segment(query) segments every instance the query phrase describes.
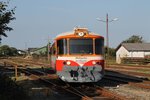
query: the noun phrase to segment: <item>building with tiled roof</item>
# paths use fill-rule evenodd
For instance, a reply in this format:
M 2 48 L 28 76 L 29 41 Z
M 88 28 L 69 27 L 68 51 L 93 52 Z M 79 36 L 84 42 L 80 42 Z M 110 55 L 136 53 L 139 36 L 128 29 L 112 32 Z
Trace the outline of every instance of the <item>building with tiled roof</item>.
M 150 43 L 123 43 L 119 45 L 116 50 L 116 61 L 117 63 L 121 63 L 121 59 L 126 57 L 139 58 L 144 58 L 146 56 L 150 55 Z

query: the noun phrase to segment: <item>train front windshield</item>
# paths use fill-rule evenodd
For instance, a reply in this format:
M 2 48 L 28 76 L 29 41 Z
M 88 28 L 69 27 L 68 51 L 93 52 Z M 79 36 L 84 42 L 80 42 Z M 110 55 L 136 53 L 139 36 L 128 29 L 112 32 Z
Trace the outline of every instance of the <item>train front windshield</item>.
M 88 38 L 81 38 L 83 39 L 77 38 L 79 39 L 71 39 L 73 38 L 69 39 L 68 43 L 67 40 L 68 39 L 62 39 L 57 41 L 57 47 L 58 51 L 57 49 L 59 55 L 64 54 L 95 54 L 93 53 L 100 55 L 98 54 L 103 54 L 104 52 L 104 40 L 102 38 L 98 38 L 94 40 L 91 38 L 86 39 Z M 69 42 L 69 46 L 68 44 Z M 96 51 L 93 51 L 94 50 Z
M 69 47 L 70 49 L 69 48 L 70 52 L 68 53 L 73 54 L 93 54 L 93 40 L 91 39 L 70 39 L 69 43 Z

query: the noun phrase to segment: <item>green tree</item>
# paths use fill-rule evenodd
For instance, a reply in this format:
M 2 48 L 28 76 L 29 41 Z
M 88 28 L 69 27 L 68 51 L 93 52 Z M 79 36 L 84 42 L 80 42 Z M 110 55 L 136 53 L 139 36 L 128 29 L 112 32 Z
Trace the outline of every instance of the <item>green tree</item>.
M 132 36 L 122 42 L 123 43 L 143 43 L 143 37 L 141 36 L 136 35 L 132 35 Z
M 116 53 L 115 49 L 113 48 L 109 48 L 109 53 L 111 57 L 115 57 Z
M 111 57 L 115 57 L 116 53 L 115 49 L 113 48 L 109 48 L 109 55 Z M 107 51 L 108 48 L 106 46 L 105 48 L 105 54 L 108 54 L 107 52 L 108 50 Z
M 10 47 L 10 56 L 14 56 L 18 55 L 17 49 L 13 47 Z
M 4 45 L 0 47 L 0 55 L 3 56 L 9 56 L 11 51 L 11 50 L 8 45 Z
M 16 14 L 14 12 L 15 8 L 9 10 L 8 7 L 9 2 L 6 2 L 0 1 L 0 44 L 1 42 L 1 36 L 7 37 L 6 32 L 6 31 L 10 31 L 14 29 L 8 26 L 8 25 L 10 22 L 11 21 L 15 19 L 16 18 L 12 15 Z
M 0 47 L 0 56 L 14 56 L 18 55 L 17 49 L 13 47 L 9 47 L 8 45 L 4 45 Z

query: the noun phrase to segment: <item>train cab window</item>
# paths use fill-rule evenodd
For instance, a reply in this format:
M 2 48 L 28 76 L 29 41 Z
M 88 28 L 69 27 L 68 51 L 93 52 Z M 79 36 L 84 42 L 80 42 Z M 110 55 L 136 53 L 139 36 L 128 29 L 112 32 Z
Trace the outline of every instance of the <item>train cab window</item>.
M 87 39 L 83 38 L 85 39 L 70 39 L 69 42 L 69 46 L 70 54 L 93 54 L 93 40 L 91 39 Z
M 103 54 L 104 52 L 104 39 L 102 39 L 98 38 L 100 39 L 95 39 L 95 54 Z
M 62 40 L 58 40 L 57 43 L 57 53 L 61 55 L 62 54 L 67 54 L 67 39 L 60 39 Z

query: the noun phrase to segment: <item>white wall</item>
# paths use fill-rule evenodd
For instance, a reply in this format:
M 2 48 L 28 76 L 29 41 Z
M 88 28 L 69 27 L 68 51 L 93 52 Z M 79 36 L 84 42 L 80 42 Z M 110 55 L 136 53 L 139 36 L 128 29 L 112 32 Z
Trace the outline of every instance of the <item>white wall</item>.
M 122 46 L 117 50 L 116 55 L 116 63 L 120 64 L 121 62 L 121 58 L 125 57 L 129 57 L 130 55 L 128 51 Z
M 143 51 L 138 51 L 140 52 L 136 51 L 132 51 L 134 52 L 130 51 L 129 53 L 129 57 L 140 57 L 144 58 L 145 54 Z
M 147 51 L 148 52 L 140 51 L 130 51 L 130 52 L 122 46 L 117 50 L 116 55 L 116 63 L 120 64 L 121 62 L 121 58 L 126 57 L 142 57 L 142 58 L 146 56 L 146 55 L 150 55 L 150 50 L 149 52 Z
M 150 51 L 148 52 L 144 52 L 145 57 L 146 55 L 150 55 Z

